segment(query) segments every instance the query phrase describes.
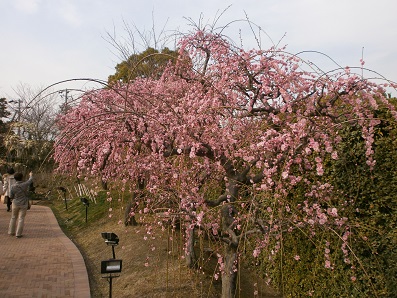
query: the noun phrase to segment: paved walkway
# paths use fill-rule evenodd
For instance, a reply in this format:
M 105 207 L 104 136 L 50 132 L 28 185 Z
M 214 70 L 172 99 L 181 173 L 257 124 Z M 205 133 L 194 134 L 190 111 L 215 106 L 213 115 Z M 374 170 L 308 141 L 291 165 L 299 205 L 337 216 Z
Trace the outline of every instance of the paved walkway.
M 0 297 L 36 297 L 44 298 L 67 297 L 86 298 L 90 297 L 88 277 L 84 261 L 79 251 L 70 239 L 66 237 L 60 228 L 50 208 L 44 206 L 34 205 L 26 213 L 23 237 L 18 239 L 7 234 L 11 212 L 6 212 L 6 205 L 0 203 Z

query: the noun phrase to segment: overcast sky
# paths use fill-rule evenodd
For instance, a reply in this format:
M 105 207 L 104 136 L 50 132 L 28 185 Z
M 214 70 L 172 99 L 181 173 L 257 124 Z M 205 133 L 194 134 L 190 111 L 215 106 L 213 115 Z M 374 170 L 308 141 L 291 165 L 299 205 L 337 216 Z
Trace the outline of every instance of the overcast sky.
M 5 97 L 11 100 L 17 97 L 14 91 L 20 84 L 26 84 L 34 88 L 42 88 L 62 80 L 77 78 L 92 78 L 106 80 L 108 76 L 114 73 L 114 67 L 120 60 L 117 50 L 109 42 L 108 33 L 116 32 L 116 37 L 120 42 L 126 35 L 125 27 L 137 28 L 141 31 L 150 31 L 154 23 L 158 35 L 164 26 L 170 32 L 177 30 L 183 32 L 190 30 L 188 18 L 198 23 L 202 14 L 202 23 L 213 23 L 214 18 L 231 5 L 218 21 L 220 27 L 232 21 L 248 17 L 265 31 L 269 37 L 262 34 L 262 48 L 267 48 L 278 42 L 282 45 L 287 45 L 287 50 L 293 53 L 305 50 L 313 50 L 326 53 L 342 66 L 359 66 L 362 54 L 366 63 L 365 67 L 375 70 L 393 81 L 397 81 L 397 33 L 396 24 L 397 0 L 212 0 L 15 0 L 0 0 L 0 97 Z M 243 45 L 247 48 L 255 47 L 253 36 L 243 23 L 236 22 L 227 29 L 226 34 L 239 44 L 239 29 L 242 29 Z M 307 55 L 303 57 L 320 64 L 319 55 Z M 335 64 L 326 67 L 336 68 Z

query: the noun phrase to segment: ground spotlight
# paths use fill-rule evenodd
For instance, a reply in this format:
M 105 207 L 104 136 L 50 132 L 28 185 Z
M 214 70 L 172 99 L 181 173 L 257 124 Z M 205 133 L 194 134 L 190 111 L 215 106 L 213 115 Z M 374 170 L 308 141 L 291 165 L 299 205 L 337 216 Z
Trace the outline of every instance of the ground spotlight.
M 85 207 L 85 212 L 86 210 L 85 215 L 86 215 L 85 218 L 86 223 L 87 223 L 88 213 L 89 202 L 87 198 L 83 197 L 81 198 L 80 199 L 80 200 L 83 204 Z
M 119 273 L 122 271 L 122 260 L 110 259 L 109 260 L 105 260 L 101 262 L 101 272 L 102 274 Z

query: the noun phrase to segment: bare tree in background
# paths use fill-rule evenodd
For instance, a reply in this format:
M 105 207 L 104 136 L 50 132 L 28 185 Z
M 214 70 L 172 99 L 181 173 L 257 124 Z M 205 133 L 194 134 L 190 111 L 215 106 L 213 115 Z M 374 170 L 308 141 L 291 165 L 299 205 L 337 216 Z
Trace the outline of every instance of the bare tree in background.
M 8 151 L 8 156 L 9 162 L 20 163 L 30 168 L 35 168 L 41 166 L 46 160 L 52 148 L 54 140 L 57 134 L 57 130 L 55 124 L 56 117 L 58 113 L 59 101 L 59 96 L 58 92 L 47 92 L 41 96 L 40 90 L 35 90 L 27 85 L 19 85 L 15 91 L 17 95 L 18 99 L 9 101 L 11 110 L 10 129 L 5 139 L 5 145 Z

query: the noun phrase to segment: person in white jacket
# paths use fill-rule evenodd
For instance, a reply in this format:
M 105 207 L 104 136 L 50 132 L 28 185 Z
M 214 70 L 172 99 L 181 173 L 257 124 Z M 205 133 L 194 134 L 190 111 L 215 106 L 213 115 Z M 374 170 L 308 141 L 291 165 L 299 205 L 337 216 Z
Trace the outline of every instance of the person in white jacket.
M 13 185 L 15 185 L 16 181 L 15 182 L 14 176 L 15 170 L 12 168 L 11 168 L 7 170 L 7 174 L 6 174 L 3 176 L 4 180 L 4 185 L 2 188 L 2 192 L 3 192 L 5 196 L 5 200 L 7 205 L 7 212 L 9 212 L 11 211 L 11 207 L 12 201 L 10 197 L 10 192 Z
M 20 171 L 14 175 L 16 182 L 12 187 L 10 192 L 10 196 L 13 200 L 12 205 L 12 214 L 9 226 L 8 234 L 11 236 L 15 235 L 17 239 L 18 238 L 22 237 L 22 234 L 24 226 L 24 221 L 29 204 L 28 188 L 32 183 L 33 174 L 31 171 L 29 175 L 31 177 L 26 181 L 22 183 L 23 175 Z
M 4 189 L 3 184 L 4 186 L 3 182 L 3 178 L 0 172 L 0 195 L 2 196 L 4 193 Z M 6 203 L 5 200 L 4 203 Z

